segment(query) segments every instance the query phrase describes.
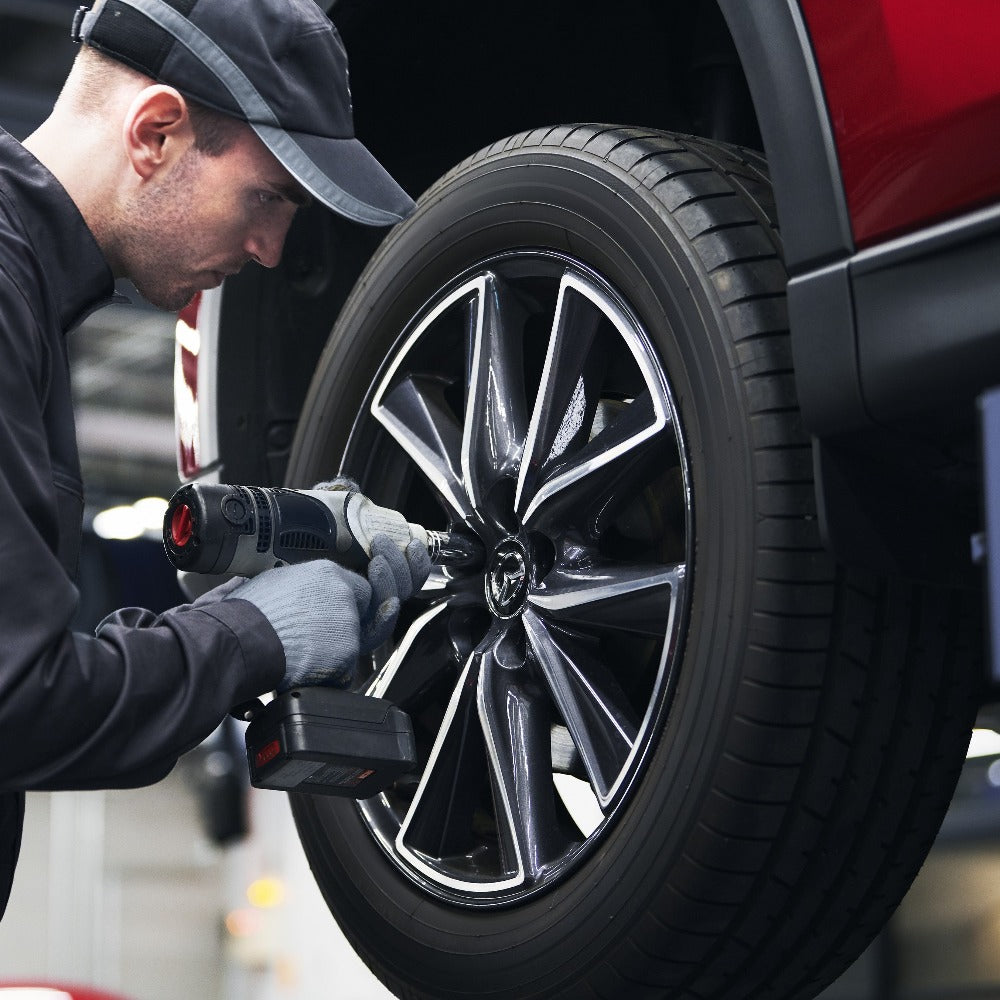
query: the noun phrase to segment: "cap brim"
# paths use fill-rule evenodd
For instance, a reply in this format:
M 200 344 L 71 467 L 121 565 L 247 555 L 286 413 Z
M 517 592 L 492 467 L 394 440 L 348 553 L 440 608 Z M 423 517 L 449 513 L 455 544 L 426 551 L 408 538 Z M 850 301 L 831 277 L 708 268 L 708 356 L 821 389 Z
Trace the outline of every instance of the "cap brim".
M 389 226 L 402 221 L 414 211 L 415 203 L 358 139 L 336 139 L 285 131 L 280 128 L 251 122 L 251 126 L 267 147 L 303 188 L 333 211 L 359 223 L 375 226 Z

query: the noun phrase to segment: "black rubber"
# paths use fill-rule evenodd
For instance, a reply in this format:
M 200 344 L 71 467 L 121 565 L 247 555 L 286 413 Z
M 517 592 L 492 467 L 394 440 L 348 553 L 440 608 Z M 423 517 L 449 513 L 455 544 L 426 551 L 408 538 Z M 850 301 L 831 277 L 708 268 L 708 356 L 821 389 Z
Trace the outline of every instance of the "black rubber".
M 307 485 L 335 470 L 380 367 L 406 322 L 448 278 L 505 247 L 544 247 L 568 254 L 597 271 L 624 296 L 653 339 L 674 392 L 689 452 L 695 528 L 692 594 L 679 678 L 653 761 L 616 826 L 592 857 L 555 888 L 523 905 L 484 912 L 440 903 L 392 867 L 350 804 L 294 799 L 298 828 L 321 890 L 352 944 L 385 983 L 403 998 L 521 1000 L 540 998 L 810 999 L 862 952 L 903 896 L 933 842 L 962 764 L 975 709 L 980 655 L 976 597 L 855 575 L 832 563 L 817 529 L 810 443 L 799 419 L 784 300 L 786 278 L 766 167 L 758 154 L 712 142 L 649 131 L 587 125 L 528 132 L 496 144 L 459 166 L 424 195 L 417 215 L 392 233 L 365 272 L 331 336 L 302 418 L 289 472 L 291 485 Z

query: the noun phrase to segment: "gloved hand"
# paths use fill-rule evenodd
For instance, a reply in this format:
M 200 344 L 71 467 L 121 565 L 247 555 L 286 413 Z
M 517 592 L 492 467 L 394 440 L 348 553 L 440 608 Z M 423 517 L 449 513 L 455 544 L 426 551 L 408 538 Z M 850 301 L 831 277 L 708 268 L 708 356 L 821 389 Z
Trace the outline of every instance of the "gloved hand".
M 240 576 L 236 576 L 226 580 L 219 585 L 195 598 L 191 605 L 193 607 L 200 607 L 218 602 L 228 596 L 232 590 L 246 582 L 246 577 Z
M 395 627 L 401 604 L 422 587 L 430 572 L 431 564 L 426 548 L 418 542 L 411 542 L 404 553 L 384 534 L 372 539 L 372 559 L 366 572 L 373 591 L 372 602 L 362 618 L 361 652 L 368 652 L 378 647 L 390 637 Z M 333 479 L 313 485 L 313 490 L 348 491 L 360 491 L 360 485 L 350 477 L 339 475 Z
M 402 603 L 422 587 L 430 572 L 431 562 L 425 545 L 415 540 L 408 545 L 404 553 L 386 534 L 375 535 L 372 541 L 372 556 L 367 573 L 372 592 L 370 604 L 362 616 L 361 629 L 361 652 L 370 652 L 389 639 L 394 629 Z
M 364 578 L 327 560 L 316 560 L 267 570 L 225 594 L 225 599 L 241 598 L 253 604 L 268 618 L 285 651 L 286 672 L 278 687 L 279 693 L 297 686 L 325 684 L 341 687 L 349 687 L 355 676 L 362 630 L 361 619 L 372 603 L 373 588 Z
M 320 482 L 315 484 L 312 488 L 314 490 L 349 491 L 361 492 L 359 484 L 351 478 L 343 475 L 338 475 L 334 479 Z
M 386 534 L 374 537 L 366 579 L 328 560 L 316 560 L 270 570 L 225 592 L 223 599 L 238 598 L 254 604 L 267 617 L 282 644 L 286 660 L 286 672 L 277 690 L 286 691 L 293 687 L 320 684 L 348 687 L 356 677 L 358 655 L 372 651 L 390 638 L 395 627 L 401 604 L 422 586 L 432 568 L 425 546 L 414 540 L 403 553 Z

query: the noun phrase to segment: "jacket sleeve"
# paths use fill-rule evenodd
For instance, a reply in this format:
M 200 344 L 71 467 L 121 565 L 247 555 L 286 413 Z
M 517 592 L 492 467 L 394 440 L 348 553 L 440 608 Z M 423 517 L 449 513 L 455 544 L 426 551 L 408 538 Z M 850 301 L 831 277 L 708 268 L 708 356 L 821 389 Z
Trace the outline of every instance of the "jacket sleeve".
M 125 787 L 150 783 L 164 777 L 179 756 L 211 733 L 231 707 L 275 688 L 285 670 L 283 649 L 268 620 L 252 605 L 239 599 L 198 606 L 185 606 L 154 617 L 146 611 L 138 621 L 130 612 L 121 612 L 102 622 L 97 635 L 71 634 L 71 676 L 116 678 L 103 695 L 108 708 L 76 723 L 72 738 L 46 748 L 28 788 Z M 58 715 L 72 718 L 75 713 L 71 683 L 38 692 L 43 699 L 56 705 Z
M 0 270 L 0 512 L 0 789 L 56 789 L 134 786 L 158 780 L 170 770 L 179 755 L 208 736 L 232 706 L 273 688 L 281 678 L 285 663 L 281 644 L 265 617 L 254 606 L 239 600 L 182 607 L 139 623 L 107 621 L 96 636 L 73 633 L 69 628 L 79 599 L 76 587 L 59 559 L 59 515 L 44 418 L 48 365 L 65 363 L 50 357 L 31 309 L 7 274 Z

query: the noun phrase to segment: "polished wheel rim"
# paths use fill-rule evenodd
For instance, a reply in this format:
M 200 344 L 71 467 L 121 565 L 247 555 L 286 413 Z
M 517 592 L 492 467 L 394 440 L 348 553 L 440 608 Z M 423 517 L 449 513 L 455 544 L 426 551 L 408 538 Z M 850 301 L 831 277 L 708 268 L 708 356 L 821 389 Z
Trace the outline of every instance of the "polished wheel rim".
M 668 379 L 650 339 L 622 296 L 582 263 L 550 252 L 520 251 L 488 259 L 439 290 L 401 333 L 347 445 L 344 468 L 368 467 L 364 484 L 385 502 L 396 500 L 411 519 L 479 536 L 486 558 L 475 570 L 437 568 L 401 622 L 399 642 L 376 660 L 365 690 L 399 703 L 413 718 L 420 760 L 418 771 L 386 792 L 358 805 L 365 822 L 395 865 L 422 889 L 457 903 L 484 905 L 518 901 L 564 879 L 612 829 L 657 743 L 674 681 L 686 617 L 692 512 L 683 438 Z

